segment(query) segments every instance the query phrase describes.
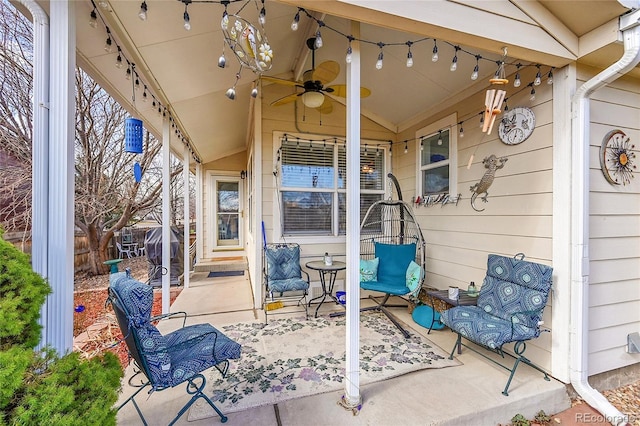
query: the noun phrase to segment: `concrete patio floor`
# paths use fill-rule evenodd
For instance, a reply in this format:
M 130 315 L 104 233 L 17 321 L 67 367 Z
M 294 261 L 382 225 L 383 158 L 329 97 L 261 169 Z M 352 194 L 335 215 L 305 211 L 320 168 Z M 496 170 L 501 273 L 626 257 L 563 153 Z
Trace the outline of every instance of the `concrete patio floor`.
M 457 357 L 464 365 L 448 368 L 423 370 L 360 387 L 363 405 L 359 415 L 355 416 L 337 404 L 344 391 L 339 391 L 301 398 L 229 414 L 227 424 L 264 426 L 339 425 L 471 425 L 475 426 L 505 424 L 517 413 L 531 419 L 541 410 L 550 415 L 570 408 L 570 401 L 564 384 L 556 380 L 545 381 L 542 374 L 526 365 L 519 366 L 506 397 L 501 394 L 509 372 L 467 349 Z M 251 287 L 247 276 L 208 278 L 206 271 L 192 274 L 190 287 L 183 290 L 172 306 L 171 311 L 186 311 L 189 315 L 187 324 L 207 322 L 217 326 L 239 322 L 264 321 L 264 311 L 253 309 Z M 188 400 L 184 384 L 175 388 L 153 393 L 149 396 L 140 394 L 136 400 L 150 425 L 166 425 Z M 406 308 L 395 308 L 394 313 L 415 332 L 423 335 L 448 353 L 453 346 L 456 336 L 447 329 L 432 332 L 414 323 Z M 133 425 L 142 424 L 132 404 L 127 404 L 118 414 L 118 425 Z M 185 413 L 177 424 L 194 426 L 220 424 L 218 417 L 189 422 Z M 125 372 L 121 402 L 136 390 L 126 383 L 134 370 L 130 365 Z M 160 332 L 165 333 L 179 327 L 178 321 L 168 320 L 159 324 Z M 326 303 L 320 308 L 320 316 L 342 307 Z M 362 303 L 365 307 L 370 301 L 363 298 Z

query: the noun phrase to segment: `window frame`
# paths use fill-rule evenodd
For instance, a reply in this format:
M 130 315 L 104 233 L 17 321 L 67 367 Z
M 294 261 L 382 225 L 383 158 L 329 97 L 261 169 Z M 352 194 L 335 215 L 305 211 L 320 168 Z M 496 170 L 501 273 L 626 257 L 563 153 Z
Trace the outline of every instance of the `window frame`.
M 313 134 L 303 134 L 284 132 L 273 132 L 273 139 L 273 220 L 274 238 L 278 240 L 289 238 L 294 238 L 299 244 L 322 243 L 346 243 L 346 234 L 340 234 L 339 199 L 339 194 L 346 194 L 347 188 L 340 188 L 338 184 L 338 173 L 334 173 L 334 184 L 332 188 L 310 188 L 282 187 L 281 182 L 281 160 L 277 161 L 282 138 L 286 135 L 291 140 L 300 139 L 301 143 L 305 143 L 310 140 L 319 141 L 326 140 L 327 145 L 335 146 L 335 139 L 343 141 L 343 137 L 337 138 L 332 136 Z M 285 234 L 282 228 L 282 220 L 283 210 L 281 193 L 288 190 L 294 190 L 310 192 L 332 192 L 332 229 L 330 235 L 322 235 L 302 233 L 289 233 Z M 366 146 L 368 150 L 379 149 L 383 157 L 384 175 L 382 179 L 382 189 L 377 191 L 360 189 L 360 194 L 370 194 L 379 191 L 382 199 L 388 198 L 389 189 L 386 176 L 391 170 L 391 164 L 388 152 L 388 142 L 384 142 L 365 139 L 361 139 L 360 147 L 362 151 Z M 339 150 L 334 148 L 333 157 L 333 164 L 337 172 L 339 166 Z
M 416 131 L 416 187 L 421 198 L 427 195 L 423 186 L 423 180 L 422 176 L 423 172 L 441 167 L 448 164 L 449 178 L 449 183 L 448 196 L 457 196 L 458 172 L 458 143 L 457 139 L 459 134 L 457 119 L 457 114 L 453 113 L 422 128 Z M 449 130 L 449 158 L 432 164 L 422 165 L 422 150 L 420 149 L 423 139 L 433 136 L 444 130 Z M 438 193 L 445 193 L 444 191 Z

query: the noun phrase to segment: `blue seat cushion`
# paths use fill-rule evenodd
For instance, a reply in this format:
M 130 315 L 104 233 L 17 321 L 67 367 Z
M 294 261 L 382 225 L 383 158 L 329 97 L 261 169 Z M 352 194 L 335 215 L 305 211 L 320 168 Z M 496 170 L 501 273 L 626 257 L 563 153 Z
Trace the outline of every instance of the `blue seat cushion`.
M 379 258 L 377 282 L 382 283 L 401 283 L 405 287 L 407 269 L 411 261 L 415 260 L 416 252 L 416 243 L 406 244 L 386 244 L 375 242 L 375 257 Z
M 268 281 L 268 290 L 272 292 L 281 292 L 292 291 L 307 290 L 309 286 L 308 282 L 300 278 L 287 278 L 289 279 L 274 280 Z
M 171 386 L 174 386 L 203 371 L 228 359 L 239 359 L 241 354 L 241 345 L 235 342 L 211 325 L 204 323 L 188 326 L 168 333 L 165 337 L 171 358 Z
M 431 328 L 437 330 L 442 329 L 446 326 L 440 321 L 440 313 L 436 311 L 430 306 L 424 305 L 420 305 L 415 308 L 412 313 L 412 317 L 415 322 L 420 325 L 426 328 Z
M 405 282 L 390 282 L 368 281 L 364 281 L 360 283 L 360 287 L 365 290 L 369 290 L 381 292 L 386 293 L 393 295 L 404 295 L 410 292 L 410 289 L 406 286 Z
M 477 306 L 459 306 L 441 312 L 441 319 L 444 324 L 468 339 L 472 341 L 493 349 L 499 348 L 506 343 L 516 341 L 525 341 L 536 337 L 540 334 L 540 329 L 535 327 L 528 327 L 523 323 L 512 322 L 492 315 L 486 312 L 481 308 Z

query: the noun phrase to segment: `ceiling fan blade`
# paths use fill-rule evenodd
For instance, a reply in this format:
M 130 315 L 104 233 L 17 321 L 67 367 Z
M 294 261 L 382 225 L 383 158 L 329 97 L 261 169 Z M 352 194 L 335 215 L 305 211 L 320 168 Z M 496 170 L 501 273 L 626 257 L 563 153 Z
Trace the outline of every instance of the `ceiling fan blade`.
M 323 85 L 328 83 L 334 80 L 338 75 L 340 71 L 340 66 L 337 62 L 333 61 L 325 61 L 320 64 L 313 70 L 312 75 L 312 79 L 315 81 L 320 81 Z
M 298 98 L 299 94 L 295 93 L 283 97 L 279 99 L 278 99 L 270 104 L 272 106 L 278 106 L 293 102 Z
M 338 96 L 341 97 L 346 97 L 347 93 L 346 86 L 347 85 L 341 84 L 337 85 L 333 85 L 328 87 L 327 89 L 333 89 L 332 95 Z M 361 86 L 360 91 L 360 97 L 363 98 L 370 96 L 371 92 L 371 90 L 367 88 Z
M 271 82 L 278 84 L 286 85 L 291 86 L 298 86 L 302 87 L 302 82 L 300 82 L 292 80 L 288 80 L 280 78 L 267 76 L 261 76 L 261 80 Z
M 331 99 L 327 96 L 326 97 L 325 95 L 323 104 L 320 107 L 316 108 L 321 114 L 326 114 L 324 115 L 331 113 L 333 110 L 333 103 Z

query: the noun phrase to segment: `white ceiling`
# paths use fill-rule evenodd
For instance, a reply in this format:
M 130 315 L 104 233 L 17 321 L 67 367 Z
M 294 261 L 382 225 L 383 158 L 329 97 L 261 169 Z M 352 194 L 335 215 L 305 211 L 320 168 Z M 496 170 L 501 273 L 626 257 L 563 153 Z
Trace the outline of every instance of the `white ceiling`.
M 203 164 L 245 150 L 252 99 L 249 94 L 258 76 L 246 68 L 242 71 L 235 101 L 228 100 L 224 93 L 234 84 L 240 64 L 226 48 L 227 66 L 224 70 L 216 65 L 224 47 L 220 24 L 223 8 L 220 4 L 191 3 L 188 8 L 192 29 L 187 32 L 183 27 L 184 4 L 177 0 L 148 0 L 148 19 L 143 22 L 138 17 L 141 0 L 113 1 L 106 8 L 98 7 L 98 11 L 110 29 L 116 43 L 122 47 L 124 56 L 131 61 L 152 95 L 170 110 L 177 126 L 194 147 Z M 384 68 L 376 71 L 375 64 L 380 48 L 373 43 L 362 43 L 362 84 L 372 90 L 371 96 L 362 100 L 363 112 L 390 129 L 397 129 L 415 117 L 435 109 L 445 100 L 474 86 L 480 91 L 496 70 L 496 63 L 480 60 L 480 75 L 476 83 L 469 78 L 476 62 L 474 56 L 463 52 L 458 53 L 458 71 L 450 72 L 449 66 L 454 53 L 453 43 L 472 53 L 494 61 L 501 59 L 501 50 L 495 40 L 483 41 L 482 37 L 454 32 L 451 45 L 439 35 L 447 33 L 447 28 L 417 25 L 414 20 L 389 20 L 389 25 L 380 26 L 384 19 L 368 19 L 374 12 L 356 5 L 362 17 L 348 16 L 362 20 L 360 39 L 374 42 L 399 43 L 432 37 L 438 38 L 440 60 L 436 64 L 431 61 L 432 39 L 412 45 L 414 64 L 412 68 L 406 68 L 407 46 L 384 46 Z M 298 8 L 283 3 L 296 3 L 304 7 L 321 6 L 334 9 L 331 15 L 313 14 L 327 25 L 322 32 L 324 46 L 316 51 L 316 64 L 332 59 L 341 65 L 340 75 L 331 83 L 345 83 L 344 60 L 350 25 L 349 20 L 339 16 L 354 11 L 343 7 L 342 3 L 368 3 L 349 1 L 340 2 L 280 1 L 266 0 L 267 20 L 265 31 L 274 52 L 273 68 L 264 74 L 291 79 L 296 71 L 311 68 L 311 57 L 305 42 L 317 29 L 317 23 L 302 14 L 298 32 L 291 31 L 290 26 Z M 78 63 L 144 122 L 146 127 L 158 135 L 162 134 L 162 120 L 151 100 L 142 103 L 142 87 L 133 97 L 132 81 L 126 80 L 124 69 L 115 68 L 117 52 L 105 53 L 106 29 L 101 23 L 95 30 L 87 25 L 92 7 L 91 1 L 76 1 Z M 616 17 L 626 10 L 615 1 L 545 1 L 535 3 L 578 37 Z M 471 13 L 492 13 L 521 26 L 541 28 L 554 44 L 553 28 L 537 22 L 522 10 L 519 0 L 478 2 L 438 0 L 428 1 L 368 2 L 377 6 L 384 3 L 427 16 L 431 7 L 454 7 Z M 236 13 L 242 6 L 241 17 L 257 24 L 257 10 L 254 0 L 229 4 L 229 14 Z M 527 50 L 515 46 L 508 51 L 519 52 L 519 60 L 527 64 Z M 392 27 L 410 28 L 419 34 L 398 31 Z M 335 109 L 333 114 L 343 113 L 343 109 Z M 556 58 L 553 66 L 563 61 Z M 366 24 L 374 20 L 378 25 Z

